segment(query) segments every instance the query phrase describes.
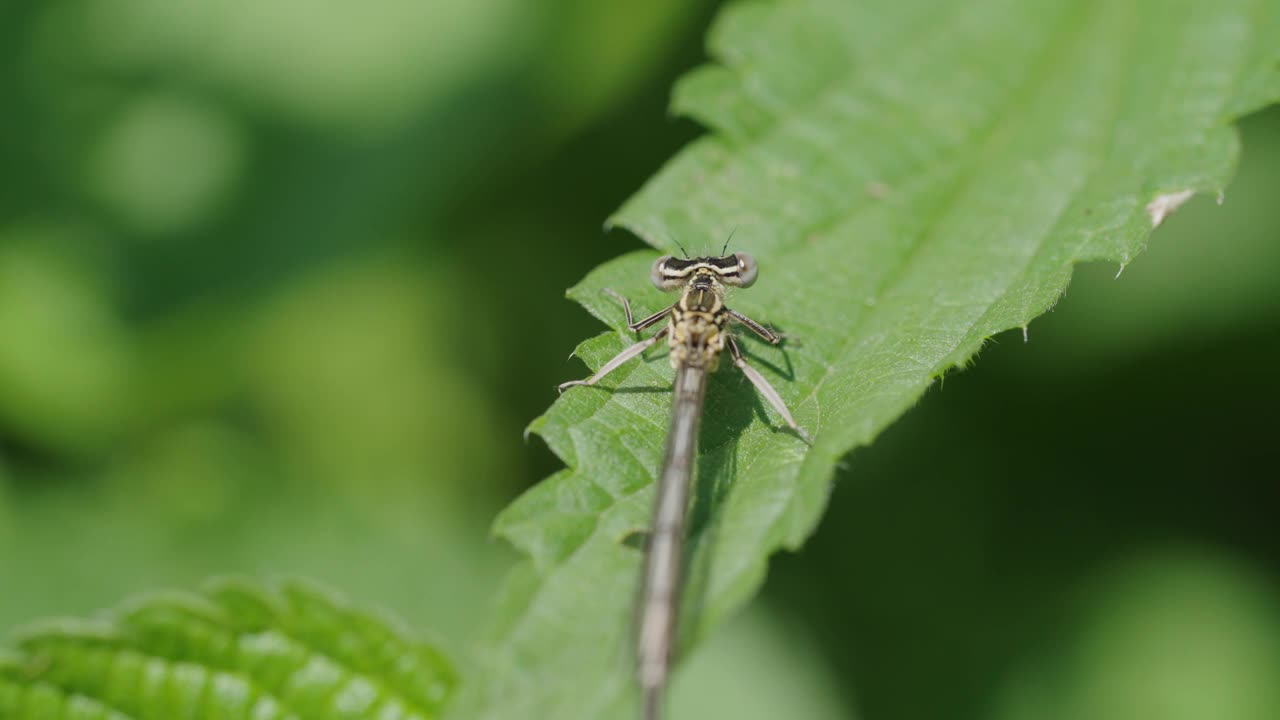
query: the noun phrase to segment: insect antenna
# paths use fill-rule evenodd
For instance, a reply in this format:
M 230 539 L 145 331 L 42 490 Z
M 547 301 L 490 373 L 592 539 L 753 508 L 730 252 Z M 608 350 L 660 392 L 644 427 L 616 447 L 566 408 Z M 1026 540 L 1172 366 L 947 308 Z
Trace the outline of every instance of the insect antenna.
M 722 248 L 720 255 L 723 257 L 727 251 L 727 249 L 732 238 L 738 228 L 736 227 L 731 231 Z
M 672 237 L 672 241 L 682 253 L 686 259 L 690 259 L 690 256 L 687 250 L 676 240 Z

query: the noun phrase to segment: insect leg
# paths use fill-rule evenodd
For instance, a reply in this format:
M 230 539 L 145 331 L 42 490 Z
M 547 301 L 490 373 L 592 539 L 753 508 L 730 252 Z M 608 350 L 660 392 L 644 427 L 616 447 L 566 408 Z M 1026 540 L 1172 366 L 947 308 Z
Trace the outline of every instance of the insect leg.
M 728 309 L 729 315 L 736 321 L 744 325 L 770 344 L 778 344 L 782 338 L 767 327 L 732 309 Z
M 655 324 L 665 318 L 671 311 L 673 306 L 670 306 L 654 314 L 639 321 L 634 321 L 629 302 L 623 295 L 605 287 L 604 292 L 622 303 L 625 313 L 628 329 L 632 332 L 639 332 Z
M 740 348 L 734 338 L 728 336 L 727 341 L 735 365 L 741 370 L 773 408 L 780 414 L 790 428 L 807 443 L 812 445 L 812 440 L 806 432 L 799 427 L 776 390 L 772 386 L 758 371 L 747 362 Z
M 629 360 L 637 356 L 666 336 L 670 328 L 664 328 L 653 336 L 634 344 L 619 353 L 598 370 L 595 374 L 585 380 L 576 380 L 563 383 L 557 387 L 562 393 L 565 389 L 576 386 L 589 386 L 593 385 L 608 374 Z

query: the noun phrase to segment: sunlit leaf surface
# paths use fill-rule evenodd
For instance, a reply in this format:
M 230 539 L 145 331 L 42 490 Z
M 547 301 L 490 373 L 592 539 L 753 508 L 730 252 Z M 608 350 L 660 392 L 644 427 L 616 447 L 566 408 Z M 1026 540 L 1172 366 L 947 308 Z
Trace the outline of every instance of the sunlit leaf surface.
M 81 720 L 171 720 L 175 718 L 295 718 L 375 718 L 419 720 L 437 718 L 454 685 L 453 671 L 437 651 L 407 639 L 404 632 L 377 617 L 352 610 L 311 587 L 291 583 L 270 591 L 239 581 L 221 581 L 201 595 L 151 596 L 101 621 L 49 622 L 28 631 L 16 644 L 16 650 L 0 656 L 0 717 L 15 720 L 74 718 Z
M 720 16 L 709 43 L 717 62 L 684 76 L 675 93 L 675 109 L 706 124 L 712 132 L 679 154 L 613 218 L 661 250 L 716 251 L 735 228 L 734 247 L 754 252 L 762 267 L 758 286 L 731 296 L 730 305 L 785 331 L 793 339 L 780 351 L 749 341 L 750 353 L 817 441 L 811 450 L 787 432 L 732 367 L 718 372 L 708 397 L 694 505 L 684 631 L 685 648 L 756 591 L 772 551 L 799 546 L 821 517 L 835 464 L 911 407 L 942 374 L 968 361 L 989 337 L 1007 329 L 1024 327 L 1064 293 L 1074 264 L 1088 259 L 1130 263 L 1158 224 L 1194 193 L 1222 193 L 1240 150 L 1232 120 L 1280 96 L 1280 5 L 1262 0 L 1221 2 L 980 0 L 972 3 L 803 1 L 736 3 Z M 632 700 L 629 639 L 640 554 L 626 538 L 646 525 L 666 424 L 670 370 L 661 358 L 628 364 L 598 388 L 575 388 L 533 426 L 568 467 L 525 494 L 500 517 L 496 531 L 528 555 L 528 564 L 513 575 L 485 662 L 487 673 L 465 706 L 478 717 L 622 718 Z M 647 285 L 647 267 L 655 253 L 634 253 L 599 268 L 569 294 L 618 331 L 623 313 L 600 289 L 624 291 L 643 312 L 669 301 Z M 578 355 L 595 368 L 629 340 L 614 331 L 584 343 Z

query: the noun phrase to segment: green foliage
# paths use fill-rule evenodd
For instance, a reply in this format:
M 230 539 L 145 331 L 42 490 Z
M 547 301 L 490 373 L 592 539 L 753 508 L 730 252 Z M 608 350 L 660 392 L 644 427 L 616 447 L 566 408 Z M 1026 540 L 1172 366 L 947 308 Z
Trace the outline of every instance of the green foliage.
M 405 634 L 381 619 L 348 608 L 315 588 L 290 582 L 271 590 L 231 580 L 215 582 L 201 595 L 152 596 L 125 608 L 106 620 L 51 623 L 27 631 L 17 642 L 17 653 L 0 657 L 0 717 L 17 720 L 57 717 L 100 720 L 199 718 L 396 718 L 424 720 L 438 716 L 454 685 L 453 670 L 435 649 L 405 639 Z
M 1059 300 L 1077 263 L 1101 259 L 1125 265 L 1140 253 L 1152 229 L 1195 193 L 1223 193 L 1239 151 L 1233 120 L 1280 97 L 1280 6 L 1259 2 L 1039 2 L 988 0 L 943 7 L 930 2 L 806 2 L 737 4 L 721 15 L 709 42 L 719 63 L 692 72 L 676 88 L 675 108 L 715 131 L 682 152 L 613 218 L 656 247 L 674 252 L 674 241 L 712 252 L 735 228 L 734 246 L 754 252 L 763 267 L 758 287 L 732 297 L 730 304 L 794 337 L 781 353 L 752 343 L 749 351 L 817 442 L 810 450 L 785 431 L 733 370 L 720 372 L 710 388 L 694 509 L 684 630 L 686 648 L 749 598 L 760 584 L 772 551 L 797 547 L 813 530 L 825 506 L 833 470 L 846 453 L 869 442 L 950 369 L 964 365 L 995 333 L 1025 326 Z M 496 531 L 529 557 L 512 575 L 467 712 L 478 717 L 619 718 L 631 701 L 628 633 L 640 553 L 624 540 L 647 524 L 653 476 L 662 454 L 670 370 L 660 359 L 628 364 L 600 387 L 569 391 L 532 427 L 569 466 L 518 499 L 498 520 Z M 651 253 L 635 253 L 605 264 L 569 294 L 617 330 L 580 345 L 577 353 L 594 368 L 625 345 L 621 310 L 600 291 L 607 286 L 629 295 L 641 314 L 670 301 L 646 285 Z
M 1075 283 L 1071 308 L 1033 331 L 1031 348 L 1009 347 L 863 455 L 820 540 L 780 568 L 770 611 L 742 615 L 678 677 L 672 700 L 678 715 L 847 717 L 849 705 L 900 718 L 979 717 L 974 698 L 1012 697 L 1006 717 L 1143 716 L 1125 703 L 1167 699 L 1229 717 L 1275 717 L 1275 603 L 1232 599 L 1273 589 L 1204 574 L 1162 580 L 1086 620 L 1083 652 L 1073 659 L 1062 617 L 1026 618 L 1087 571 L 1072 563 L 1167 535 L 1215 531 L 1257 564 L 1274 555 L 1265 495 L 1250 494 L 1242 464 L 1264 448 L 1278 296 L 1274 275 L 1277 115 L 1247 138 L 1257 197 L 1212 207 L 1238 152 L 1230 121 L 1280 94 L 1275 3 L 981 1 L 960 5 L 904 1 L 773 0 L 735 6 L 717 26 L 711 44 L 718 61 L 682 81 L 675 109 L 712 127 L 616 218 L 658 247 L 715 251 L 726 234 L 762 259 L 764 278 L 732 303 L 793 337 L 782 352 L 748 340 L 751 353 L 820 442 L 808 455 L 731 367 L 713 379 L 696 506 L 686 649 L 755 591 L 770 552 L 799 544 L 823 513 L 835 459 L 873 436 L 993 332 L 1024 324 L 1056 299 L 1078 260 L 1129 261 L 1145 242 L 1151 200 L 1200 190 L 1198 225 L 1181 224 L 1183 256 L 1142 282 L 1154 256 L 1113 284 L 1114 267 Z M 503 495 L 543 474 L 536 451 L 519 461 L 518 426 L 543 407 L 565 348 L 588 332 L 573 312 L 546 326 L 510 318 L 551 316 L 558 292 L 611 248 L 584 233 L 689 127 L 657 121 L 645 88 L 690 55 L 681 38 L 702 5 L 664 0 L 618 7 L 584 0 L 380 3 L 380 12 L 294 13 L 303 5 L 216 0 L 192 14 L 152 0 L 15 1 L 0 8 L 0 186 L 0 608 L 0 625 L 104 604 L 135 589 L 231 570 L 299 573 L 355 588 L 458 641 L 469 636 L 502 560 L 478 530 Z M 0 718 L 258 716 L 368 716 L 359 700 L 380 693 L 387 714 L 435 715 L 453 680 L 437 655 L 300 587 L 268 591 L 226 584 L 201 596 L 151 598 L 102 622 L 47 625 L 0 654 Z M 599 389 L 573 391 L 534 426 L 569 466 L 503 514 L 498 530 L 531 558 L 512 576 L 470 699 L 449 704 L 451 718 L 626 717 L 634 581 L 667 414 L 669 370 L 662 359 L 628 365 Z M 598 291 L 608 284 L 651 311 L 665 300 L 643 282 L 651 255 L 636 254 L 599 268 L 572 295 L 617 330 L 621 310 Z M 1105 513 L 1105 520 L 1024 528 L 1029 497 L 1066 516 Z M 1142 492 L 1105 494 L 1141 472 L 1160 477 L 1163 509 Z M 614 333 L 584 343 L 579 354 L 595 366 L 625 342 Z M 1009 648 L 1051 625 L 1041 665 Z M 988 570 L 985 542 L 1018 549 Z M 1119 346 L 1131 346 L 1133 365 L 1117 373 Z M 1206 606 L 1223 624 L 1195 623 Z M 1182 361 L 1150 374 L 1148 361 Z

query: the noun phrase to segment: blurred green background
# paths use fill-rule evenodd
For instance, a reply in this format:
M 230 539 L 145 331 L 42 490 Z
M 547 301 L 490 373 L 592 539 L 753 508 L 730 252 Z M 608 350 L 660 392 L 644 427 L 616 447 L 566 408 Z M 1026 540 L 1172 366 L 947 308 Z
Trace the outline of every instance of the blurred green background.
M 562 296 L 593 265 L 640 245 L 625 233 L 602 234 L 601 221 L 699 129 L 664 112 L 670 82 L 703 59 L 700 40 L 716 8 L 709 2 L 598 3 L 587 0 L 381 0 L 372 6 L 226 0 L 190 4 L 156 0 L 11 0 L 0 7 L 0 630 L 50 615 L 86 614 L 148 589 L 193 586 L 210 574 L 305 575 L 342 589 L 359 603 L 389 607 L 442 644 L 463 665 L 513 555 L 486 533 L 495 511 L 560 463 L 521 430 L 554 399 L 554 384 L 582 373 L 567 353 L 601 327 Z M 1244 121 L 1245 157 L 1223 206 L 1199 197 L 1168 222 L 1118 281 L 1113 267 L 1083 267 L 1063 303 L 1028 331 L 999 337 L 970 370 L 955 374 L 840 473 L 824 526 L 800 554 L 778 558 L 762 599 L 692 660 L 674 689 L 687 717 L 1225 719 L 1280 718 L 1280 379 L 1280 205 L 1280 111 Z

